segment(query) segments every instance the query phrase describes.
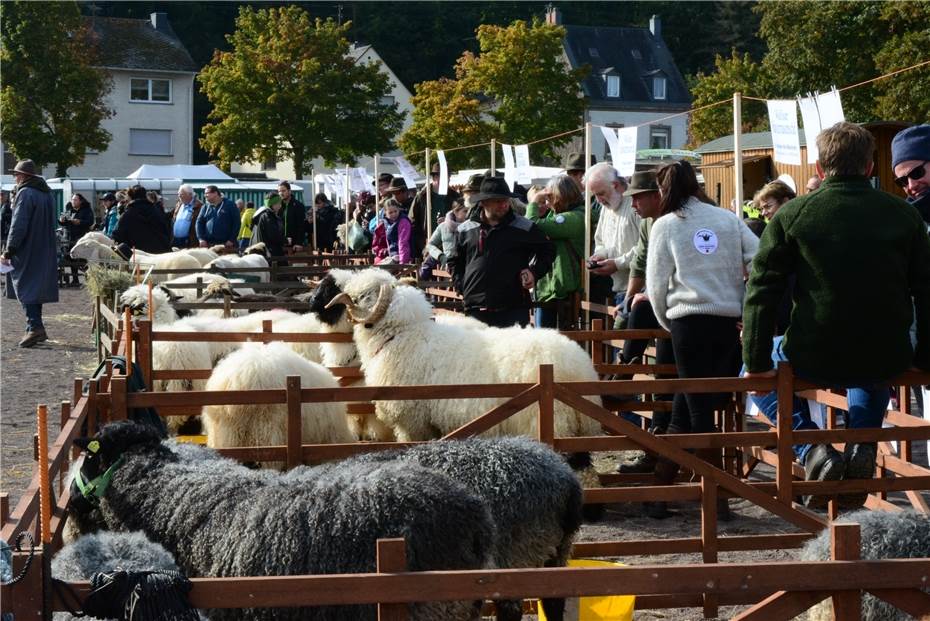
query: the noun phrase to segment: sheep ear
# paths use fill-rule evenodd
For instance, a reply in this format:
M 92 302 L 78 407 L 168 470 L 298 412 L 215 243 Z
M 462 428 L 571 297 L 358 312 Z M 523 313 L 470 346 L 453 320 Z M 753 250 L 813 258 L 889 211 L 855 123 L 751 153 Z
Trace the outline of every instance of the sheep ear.
M 88 451 L 89 447 L 92 442 L 96 442 L 93 438 L 84 437 L 80 437 L 74 439 L 73 443 L 84 451 Z M 99 442 L 97 442 L 97 448 L 99 449 Z M 96 452 L 95 450 L 91 452 Z

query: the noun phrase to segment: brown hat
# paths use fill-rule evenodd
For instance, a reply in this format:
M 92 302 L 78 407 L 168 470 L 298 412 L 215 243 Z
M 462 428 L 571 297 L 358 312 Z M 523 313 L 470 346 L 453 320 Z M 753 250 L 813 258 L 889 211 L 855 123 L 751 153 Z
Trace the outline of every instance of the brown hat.
M 29 159 L 25 159 L 18 162 L 14 168 L 14 173 L 19 173 L 31 176 L 40 176 L 33 160 Z
M 487 177 L 481 183 L 479 193 L 472 197 L 473 202 L 478 203 L 484 200 L 491 199 L 514 198 L 513 192 L 510 192 L 509 187 L 506 181 L 503 177 Z
M 565 161 L 564 168 L 566 172 L 579 171 L 583 171 L 587 169 L 584 153 L 571 152 Z M 591 159 L 591 166 L 597 163 L 596 157 L 592 154 Z
M 408 190 L 407 185 L 403 177 L 397 176 L 399 177 L 393 177 L 386 191 L 387 192 L 404 191 Z
M 480 187 L 482 182 L 486 177 L 480 173 L 476 173 L 469 177 L 466 184 L 463 188 L 463 192 L 476 192 L 480 191 Z
M 659 189 L 657 183 L 655 170 L 641 171 L 635 172 L 631 178 L 630 182 L 625 194 L 630 196 L 641 193 L 648 192 L 657 192 Z

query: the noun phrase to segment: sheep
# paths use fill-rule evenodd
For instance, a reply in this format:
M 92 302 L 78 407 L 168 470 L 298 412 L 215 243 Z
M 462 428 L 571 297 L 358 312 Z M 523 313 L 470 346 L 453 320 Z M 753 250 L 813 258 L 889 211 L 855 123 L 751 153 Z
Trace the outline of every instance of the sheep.
M 177 309 L 174 304 L 181 303 L 191 303 L 200 301 L 196 296 L 196 289 L 182 287 L 175 289 L 170 285 L 195 284 L 199 280 L 204 283 L 208 283 L 207 288 L 211 286 L 231 288 L 232 284 L 240 281 L 227 279 L 221 275 L 207 272 L 200 272 L 161 282 L 155 289 L 163 289 L 167 297 L 162 296 L 152 299 L 155 304 L 155 323 L 167 323 L 192 315 L 191 311 L 187 309 Z M 125 306 L 129 306 L 136 315 L 148 316 L 148 285 L 143 283 L 129 288 L 122 296 L 121 303 Z M 198 316 L 219 317 L 224 317 L 224 311 L 220 309 L 205 309 L 192 313 Z M 174 313 L 160 310 L 160 305 L 167 302 L 174 308 Z M 238 316 L 247 313 L 232 308 L 231 315 Z M 242 288 L 243 293 L 253 293 L 251 288 Z
M 126 262 L 124 258 L 114 250 L 111 240 L 97 232 L 91 232 L 81 237 L 70 251 L 71 258 L 92 261 L 105 261 Z M 184 251 L 173 252 L 158 254 L 151 254 L 140 251 L 135 251 L 135 257 L 129 257 L 129 263 L 132 268 L 138 265 L 145 268 L 152 267 L 156 269 L 177 269 L 181 270 L 198 269 L 202 267 L 198 260 Z M 153 276 L 153 280 L 157 282 L 163 281 L 180 274 L 169 273 Z
M 273 309 L 225 319 L 198 315 L 187 317 L 167 326 L 159 326 L 160 330 L 171 331 L 177 329 L 184 331 L 207 332 L 228 332 L 232 333 L 251 332 L 261 332 L 264 321 L 270 320 L 275 330 L 280 321 L 297 317 L 295 313 L 280 309 Z M 211 363 L 207 368 L 211 367 L 225 356 L 242 346 L 242 342 L 224 341 L 215 341 L 204 344 L 208 350 Z
M 368 385 L 413 385 L 436 384 L 536 382 L 540 364 L 554 364 L 556 381 L 597 381 L 598 377 L 590 358 L 580 346 L 553 330 L 512 328 L 475 330 L 431 321 L 431 307 L 421 292 L 415 288 L 401 285 L 387 272 L 372 267 L 352 275 L 342 285 L 343 292 L 325 303 L 330 305 L 345 304 L 354 326 L 353 332 Z M 440 399 L 413 402 L 382 401 L 375 404 L 378 418 L 393 429 L 399 441 L 427 440 L 449 433 L 500 403 L 500 399 L 467 400 L 459 399 Z M 600 424 L 557 401 L 555 405 L 555 434 L 559 437 L 601 435 Z M 532 406 L 490 429 L 487 435 L 537 435 L 537 406 Z M 325 300 L 321 286 L 317 291 L 317 305 Z M 588 399 L 599 404 L 601 399 L 594 397 Z
M 220 256 L 208 263 L 205 267 L 209 269 L 219 269 L 227 272 L 239 269 L 264 268 L 268 268 L 267 251 L 264 243 L 259 243 L 249 247 L 244 251 L 244 255 L 240 257 L 236 255 L 226 255 Z M 249 273 L 257 276 L 260 282 L 270 282 L 270 273 L 266 271 L 255 273 Z
M 149 427 L 126 421 L 107 425 L 96 437 L 96 445 L 87 437 L 75 441 L 85 452 L 78 475 L 90 481 L 119 461 L 99 504 L 99 515 L 109 530 L 139 530 L 171 552 L 186 575 L 211 577 L 365 573 L 375 571 L 375 544 L 379 538 L 405 537 L 408 564 L 410 571 L 482 569 L 490 567 L 495 526 L 483 501 L 450 477 L 417 466 L 396 462 L 372 465 L 338 464 L 298 468 L 284 474 L 266 470 L 251 470 L 225 458 L 188 460 L 162 443 Z M 375 621 L 374 605 L 297 608 L 214 609 L 207 612 L 213 621 L 242 620 Z M 479 618 L 479 601 L 417 603 L 408 607 L 413 620 L 470 620 Z M 87 508 L 76 502 L 70 514 L 83 528 Z M 72 483 L 72 498 L 81 496 L 76 484 Z
M 172 555 L 160 545 L 151 541 L 141 532 L 118 533 L 105 531 L 100 533 L 88 534 L 65 546 L 52 558 L 51 565 L 53 578 L 67 582 L 88 581 L 95 573 L 113 571 L 118 569 L 130 572 L 162 570 L 169 571 L 180 571 Z M 58 612 L 53 615 L 54 621 L 71 621 L 78 618 L 68 613 Z M 94 621 L 97 617 L 80 617 L 90 621 Z
M 930 558 L 930 517 L 911 510 L 893 513 L 861 510 L 844 516 L 841 521 L 860 524 L 861 556 L 862 560 L 879 560 L 897 558 Z M 905 621 L 913 618 L 886 602 L 866 593 L 862 596 L 861 609 L 861 618 L 871 621 Z M 816 537 L 808 541 L 801 550 L 800 559 L 804 561 L 822 561 L 830 559 L 831 542 L 829 530 L 825 529 Z M 811 608 L 808 614 L 809 621 L 829 621 L 833 619 L 831 602 L 829 599 Z
M 169 324 L 178 321 L 180 314 L 174 309 L 173 304 L 179 298 L 170 290 L 162 285 L 152 286 L 152 295 L 153 310 L 152 317 L 154 326 Z M 139 284 L 128 288 L 121 294 L 119 299 L 120 305 L 124 308 L 128 307 L 133 315 L 145 318 L 149 317 L 149 286 L 145 284 Z
M 206 266 L 221 255 L 216 251 L 215 248 L 193 248 L 181 249 L 179 250 L 197 259 L 201 266 Z
M 580 527 L 582 519 L 582 489 L 572 471 L 560 456 L 546 446 L 528 438 L 514 437 L 510 438 L 473 438 L 462 441 L 436 441 L 407 448 L 366 454 L 350 459 L 358 463 L 375 464 L 392 461 L 414 464 L 448 475 L 486 501 L 495 524 L 497 536 L 494 547 L 494 563 L 499 568 L 558 567 L 565 566 L 571 551 L 573 537 Z M 498 621 L 519 621 L 522 617 L 521 601 L 497 602 Z M 559 612 L 564 606 L 564 600 L 543 600 L 547 619 L 562 618 Z
M 282 343 L 274 342 L 266 345 L 248 344 L 227 356 L 217 365 L 206 384 L 206 391 L 226 391 L 280 389 L 286 388 L 286 376 L 300 375 L 302 388 L 337 388 L 339 383 L 326 368 L 305 359 Z M 265 446 L 286 444 L 286 405 L 254 403 L 237 405 L 209 405 L 203 407 L 201 418 L 207 438 L 207 446 L 215 448 L 242 446 Z M 354 441 L 346 420 L 344 403 L 302 403 L 301 410 L 302 443 L 348 443 Z

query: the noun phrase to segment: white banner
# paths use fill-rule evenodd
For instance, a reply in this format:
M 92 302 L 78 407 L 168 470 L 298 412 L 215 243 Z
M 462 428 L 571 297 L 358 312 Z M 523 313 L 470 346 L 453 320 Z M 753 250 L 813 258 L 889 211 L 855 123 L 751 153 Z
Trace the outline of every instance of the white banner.
M 404 179 L 409 190 L 410 189 L 416 189 L 416 182 L 418 175 L 414 167 L 402 156 L 398 156 L 393 159 L 401 175 Z
M 819 114 L 816 101 L 812 95 L 805 98 L 799 98 L 798 103 L 801 113 L 807 150 L 806 155 L 808 164 L 811 165 L 819 158 L 819 152 L 816 143 L 816 138 L 821 130 Z
M 360 192 L 367 191 L 370 187 L 370 179 L 365 168 L 364 167 L 350 168 L 350 187 L 353 192 Z
M 438 195 L 448 195 L 448 169 L 443 150 L 437 150 L 436 153 L 439 164 L 439 177 Z
M 532 178 L 531 168 L 528 145 L 524 144 L 514 146 L 514 151 L 516 167 L 516 174 L 517 182 L 522 184 L 527 183 L 532 183 L 533 177 Z
M 613 164 L 620 175 L 628 178 L 634 174 L 635 168 L 637 145 L 637 137 L 638 131 L 636 127 L 626 127 L 617 129 L 618 139 L 618 159 Z
M 619 152 L 620 152 L 619 142 L 616 130 L 613 128 L 602 126 L 600 129 L 607 143 L 610 153 L 612 162 L 615 168 L 620 158 Z
M 505 165 L 504 176 L 510 190 L 513 191 L 516 178 L 516 168 L 513 147 L 507 144 L 501 143 Z
M 829 92 L 817 95 L 816 97 L 820 120 L 821 130 L 830 128 L 837 123 L 844 121 L 845 118 L 839 93 L 834 86 Z
M 772 141 L 774 149 L 774 161 L 792 165 L 801 165 L 800 146 L 797 122 L 797 106 L 795 100 L 768 100 L 767 103 Z

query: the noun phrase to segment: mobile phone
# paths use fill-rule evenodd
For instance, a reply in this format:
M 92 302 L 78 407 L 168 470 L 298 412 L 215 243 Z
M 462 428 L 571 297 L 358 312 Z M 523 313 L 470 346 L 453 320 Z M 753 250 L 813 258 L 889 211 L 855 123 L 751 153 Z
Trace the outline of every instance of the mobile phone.
M 587 263 L 587 268 L 590 269 L 595 269 L 599 267 L 600 267 L 600 265 L 598 261 L 594 260 L 589 260 Z

